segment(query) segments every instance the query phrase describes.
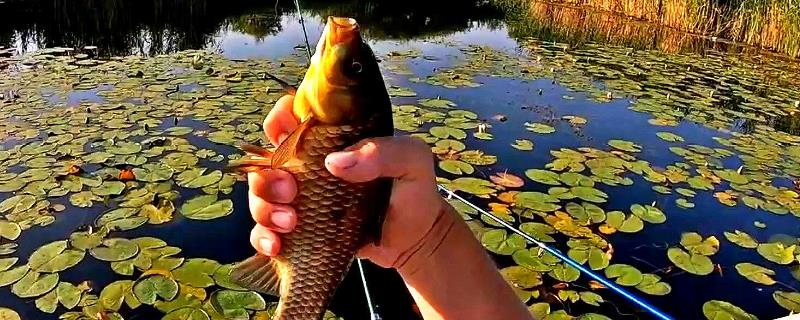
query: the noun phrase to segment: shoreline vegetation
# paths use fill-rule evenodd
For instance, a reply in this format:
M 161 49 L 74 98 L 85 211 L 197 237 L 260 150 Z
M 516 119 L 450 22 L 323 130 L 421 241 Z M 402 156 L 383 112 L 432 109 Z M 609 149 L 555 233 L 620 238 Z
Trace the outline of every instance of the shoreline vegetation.
M 605 40 L 623 39 L 627 42 L 647 44 L 668 51 L 673 51 L 693 45 L 689 33 L 710 38 L 720 43 L 731 42 L 743 44 L 779 53 L 794 58 L 800 58 L 800 1 L 796 0 L 551 0 L 547 1 L 531 0 L 493 0 L 495 4 L 504 9 L 507 14 L 516 16 L 536 25 L 551 23 L 550 32 L 565 32 L 574 37 L 576 33 L 593 38 L 601 37 Z M 631 24 L 631 20 L 645 21 L 652 24 Z M 653 24 L 660 26 L 653 31 Z

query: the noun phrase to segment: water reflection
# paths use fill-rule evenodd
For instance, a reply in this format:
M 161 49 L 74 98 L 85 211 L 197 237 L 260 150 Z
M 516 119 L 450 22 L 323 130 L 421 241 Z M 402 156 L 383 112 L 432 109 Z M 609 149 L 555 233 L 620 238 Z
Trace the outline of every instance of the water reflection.
M 119 55 L 134 54 L 150 56 L 188 49 L 209 48 L 214 49 L 222 47 L 225 36 L 231 33 L 247 34 L 259 42 L 282 31 L 282 20 L 295 9 L 290 1 L 270 3 L 262 1 L 236 0 L 222 2 L 201 0 L 195 1 L 128 1 L 124 0 L 98 1 L 34 0 L 0 4 L 1 17 L 0 26 L 0 46 L 16 47 L 24 53 L 38 48 L 62 46 L 70 47 L 97 46 L 104 55 Z M 407 39 L 450 34 L 470 28 L 476 21 L 494 26 L 501 25 L 501 12 L 486 2 L 454 0 L 430 2 L 416 0 L 399 2 L 350 1 L 344 2 L 322 1 L 303 2 L 305 14 L 312 24 L 317 24 L 330 14 L 354 16 L 365 26 L 364 34 L 371 39 Z M 457 15 L 452 12 L 453 7 L 463 8 Z

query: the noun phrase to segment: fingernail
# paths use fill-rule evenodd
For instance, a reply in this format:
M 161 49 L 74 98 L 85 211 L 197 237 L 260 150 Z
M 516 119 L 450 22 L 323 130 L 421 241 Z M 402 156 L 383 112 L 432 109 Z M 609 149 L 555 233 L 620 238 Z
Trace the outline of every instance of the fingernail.
M 272 255 L 274 242 L 270 239 L 266 238 L 262 238 L 259 240 L 259 244 L 261 248 L 261 251 L 265 253 L 265 254 Z
M 286 202 L 291 201 L 290 196 L 291 198 L 291 191 L 289 190 L 291 187 L 288 180 L 282 178 L 278 178 L 270 183 L 270 189 L 272 193 L 271 196 L 272 199 L 270 201 L 282 202 Z
M 332 165 L 341 169 L 348 169 L 356 165 L 358 160 L 356 154 L 353 152 L 339 152 L 335 153 L 332 153 L 327 156 L 326 160 L 328 164 Z
M 281 210 L 277 210 L 272 212 L 271 217 L 272 224 L 276 227 L 281 229 L 287 232 L 294 228 L 294 222 L 292 218 L 291 213 L 286 211 Z

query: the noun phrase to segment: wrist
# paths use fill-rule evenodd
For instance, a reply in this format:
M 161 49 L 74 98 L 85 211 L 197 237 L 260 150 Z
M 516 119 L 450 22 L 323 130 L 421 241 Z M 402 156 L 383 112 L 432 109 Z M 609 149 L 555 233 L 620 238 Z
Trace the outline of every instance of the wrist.
M 461 218 L 447 202 L 441 199 L 441 204 L 436 214 L 436 218 L 430 228 L 419 240 L 415 245 L 411 247 L 398 257 L 398 259 L 394 266 L 403 278 L 407 278 L 412 276 L 425 267 L 425 264 L 436 259 L 433 259 L 446 242 L 452 238 L 455 233 L 453 232 Z

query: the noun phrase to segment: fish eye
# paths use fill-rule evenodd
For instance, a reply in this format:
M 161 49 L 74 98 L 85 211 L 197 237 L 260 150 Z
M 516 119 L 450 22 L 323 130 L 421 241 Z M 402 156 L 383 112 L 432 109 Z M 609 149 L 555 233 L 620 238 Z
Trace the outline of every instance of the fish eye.
M 357 61 L 353 61 L 351 65 L 351 70 L 357 74 L 362 72 L 363 68 L 362 64 L 361 63 Z

